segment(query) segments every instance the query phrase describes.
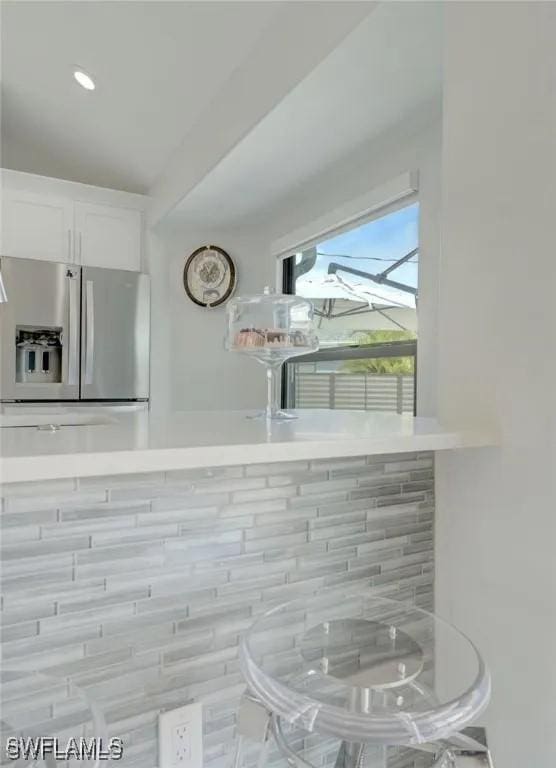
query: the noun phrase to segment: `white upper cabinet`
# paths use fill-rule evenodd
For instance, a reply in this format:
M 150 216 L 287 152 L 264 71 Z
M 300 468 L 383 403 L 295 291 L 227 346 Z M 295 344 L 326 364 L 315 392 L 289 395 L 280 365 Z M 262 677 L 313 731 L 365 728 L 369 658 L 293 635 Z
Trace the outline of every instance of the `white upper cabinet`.
M 142 196 L 2 169 L 2 216 L 0 242 L 0 255 L 137 271 L 141 271 L 142 237 L 142 210 L 145 202 Z
M 139 271 L 141 267 L 141 215 L 139 211 L 89 203 L 76 202 L 74 210 L 75 214 L 75 257 L 78 264 L 101 267 Z
M 2 196 L 2 236 L 1 251 L 2 255 L 26 258 L 68 262 L 73 261 L 73 202 L 68 199 L 32 193 L 32 192 L 4 189 Z

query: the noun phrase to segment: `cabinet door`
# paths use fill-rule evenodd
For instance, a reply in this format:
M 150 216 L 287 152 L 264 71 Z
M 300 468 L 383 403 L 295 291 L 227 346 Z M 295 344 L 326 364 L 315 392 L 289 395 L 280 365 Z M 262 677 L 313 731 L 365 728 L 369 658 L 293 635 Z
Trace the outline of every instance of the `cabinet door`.
M 75 202 L 75 211 L 76 261 L 82 265 L 139 271 L 141 266 L 141 213 L 133 210 L 103 205 Z
M 62 262 L 73 262 L 72 234 L 73 220 L 73 204 L 71 200 L 47 195 L 4 189 L 2 204 L 2 237 L 1 248 L 2 254 L 8 256 Z

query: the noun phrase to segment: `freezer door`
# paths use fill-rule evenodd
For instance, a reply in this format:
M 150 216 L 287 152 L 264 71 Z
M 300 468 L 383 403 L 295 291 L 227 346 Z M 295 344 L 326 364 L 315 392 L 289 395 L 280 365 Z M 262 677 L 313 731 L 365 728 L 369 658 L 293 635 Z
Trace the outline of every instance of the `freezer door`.
M 4 401 L 77 400 L 79 396 L 79 303 L 80 299 L 79 288 L 80 268 L 65 264 L 36 260 L 1 257 L 0 266 L 8 301 L 0 305 L 0 399 Z
M 148 399 L 149 393 L 150 280 L 146 275 L 129 271 L 82 267 L 81 301 L 82 316 L 81 337 L 81 400 L 123 400 Z

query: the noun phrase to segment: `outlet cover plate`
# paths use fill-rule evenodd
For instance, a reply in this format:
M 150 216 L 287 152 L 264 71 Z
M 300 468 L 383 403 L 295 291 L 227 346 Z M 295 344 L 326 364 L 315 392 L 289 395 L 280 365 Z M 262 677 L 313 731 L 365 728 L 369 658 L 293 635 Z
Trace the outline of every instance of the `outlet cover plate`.
M 201 703 L 194 703 L 159 714 L 159 768 L 203 768 L 203 755 L 202 732 L 203 726 L 202 707 Z

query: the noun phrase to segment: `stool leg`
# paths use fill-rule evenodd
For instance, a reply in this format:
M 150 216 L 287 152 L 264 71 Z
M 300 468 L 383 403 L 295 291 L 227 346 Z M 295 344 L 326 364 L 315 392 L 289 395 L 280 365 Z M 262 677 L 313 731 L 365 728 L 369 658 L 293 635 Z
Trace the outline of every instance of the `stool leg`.
M 352 743 L 344 741 L 341 745 L 336 762 L 335 768 L 387 768 L 387 748 L 379 745 Z M 351 695 L 350 710 L 360 712 L 371 713 L 373 706 L 373 699 L 381 696 L 380 692 L 362 688 L 353 690 Z
M 387 748 L 382 746 L 356 743 L 342 742 L 338 754 L 335 764 L 335 768 L 387 768 Z

